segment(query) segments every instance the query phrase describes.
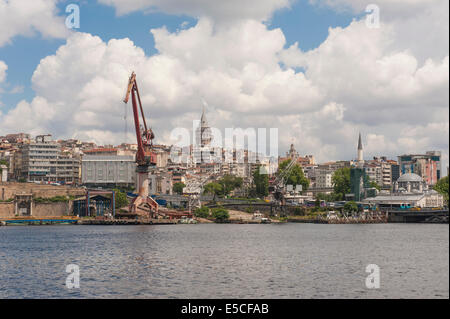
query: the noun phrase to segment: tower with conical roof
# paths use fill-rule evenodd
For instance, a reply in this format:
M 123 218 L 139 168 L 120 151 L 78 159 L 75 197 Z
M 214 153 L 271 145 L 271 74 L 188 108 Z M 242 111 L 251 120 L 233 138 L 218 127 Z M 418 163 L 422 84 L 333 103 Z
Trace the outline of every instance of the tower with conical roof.
M 201 146 L 202 147 L 209 146 L 211 143 L 212 138 L 211 133 L 211 129 L 208 125 L 205 113 L 205 107 L 203 107 L 203 109 L 200 121 L 200 125 L 197 129 L 196 135 L 197 139 L 197 144 Z

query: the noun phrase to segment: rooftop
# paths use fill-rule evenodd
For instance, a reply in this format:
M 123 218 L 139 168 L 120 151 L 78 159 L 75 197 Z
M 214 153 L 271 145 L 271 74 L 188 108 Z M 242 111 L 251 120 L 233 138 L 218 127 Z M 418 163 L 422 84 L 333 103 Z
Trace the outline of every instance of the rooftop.
M 399 177 L 397 181 L 400 182 L 423 182 L 423 178 L 418 175 L 413 173 L 407 173 Z

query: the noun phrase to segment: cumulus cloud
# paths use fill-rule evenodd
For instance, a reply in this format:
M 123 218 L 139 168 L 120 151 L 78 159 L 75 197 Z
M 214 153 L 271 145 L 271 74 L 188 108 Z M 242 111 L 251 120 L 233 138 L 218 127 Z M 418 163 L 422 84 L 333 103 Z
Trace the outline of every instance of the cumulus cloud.
M 122 101 L 128 76 L 134 69 L 137 74 L 146 113 L 159 138 L 168 136 L 171 129 L 177 126 L 192 127 L 192 120 L 198 118 L 203 99 L 211 105 L 209 117 L 212 124 L 220 127 L 238 125 L 243 122 L 223 123 L 221 117 L 227 114 L 239 114 L 247 118 L 276 111 L 284 115 L 312 112 L 322 103 L 323 98 L 318 89 L 311 85 L 302 73 L 296 73 L 291 69 L 284 69 L 279 65 L 277 55 L 284 49 L 285 39 L 281 30 L 268 30 L 264 24 L 250 20 L 243 21 L 230 28 L 215 28 L 209 19 L 203 18 L 192 28 L 171 34 L 164 28 L 152 30 L 159 53 L 149 58 L 128 39 L 112 40 L 107 43 L 89 34 L 77 33 L 69 37 L 66 44 L 60 47 L 55 55 L 44 58 L 33 73 L 32 82 L 37 96 L 43 99 L 38 102 L 54 106 L 56 112 L 44 114 L 39 121 L 59 136 L 71 137 L 75 134 L 93 139 L 100 143 L 119 142 L 123 137 L 125 107 Z M 24 130 L 36 129 L 32 121 L 40 116 L 31 111 L 22 113 L 30 117 L 30 121 L 17 117 L 14 109 L 5 116 L 2 125 L 4 130 L 20 123 Z M 33 109 L 34 103 L 24 102 L 16 107 Z M 102 129 L 109 134 L 97 134 Z M 127 113 L 131 115 L 130 105 Z
M 27 36 L 31 36 L 38 32 L 44 37 L 58 38 L 62 38 L 66 36 L 68 32 L 65 26 L 63 18 L 58 16 L 56 6 L 57 0 L 35 0 L 31 1 L 15 0 L 0 0 L 0 47 L 11 42 L 12 38 L 18 35 Z
M 364 16 L 359 20 L 355 20 L 346 28 L 330 28 L 328 37 L 318 48 L 303 53 L 296 43 L 279 54 L 281 59 L 288 67 L 303 67 L 306 78 L 325 95 L 326 99 L 343 105 L 345 110 L 341 129 L 333 130 L 333 136 L 349 140 L 348 133 L 352 133 L 356 141 L 356 129 L 366 134 L 366 155 L 373 156 L 382 153 L 392 157 L 403 152 L 422 152 L 428 149 L 443 150 L 444 164 L 448 160 L 449 72 L 448 41 L 448 10 L 449 2 L 440 0 L 424 1 L 417 0 L 405 1 L 377 1 L 380 10 L 381 28 L 367 29 Z M 331 0 L 311 1 L 311 3 L 327 5 L 338 10 L 351 10 L 356 13 L 364 12 L 368 3 L 363 1 Z M 341 154 L 355 152 L 346 145 L 341 148 Z M 321 142 L 327 146 L 327 138 L 322 135 Z
M 4 82 L 6 78 L 6 72 L 8 68 L 7 64 L 4 61 L 0 60 L 0 83 Z
M 183 14 L 199 18 L 204 17 L 209 17 L 219 22 L 240 19 L 252 19 L 260 21 L 270 18 L 273 12 L 280 9 L 289 7 L 292 0 L 247 0 L 243 1 L 239 0 L 214 1 L 206 0 L 99 0 L 100 3 L 113 6 L 116 8 L 118 14 L 121 15 L 139 10 L 154 11 L 160 11 L 171 14 Z
M 18 126 L 29 132 L 50 132 L 59 137 L 75 137 L 100 143 L 118 143 L 124 140 L 124 113 L 128 110 L 128 142 L 133 142 L 131 108 L 121 103 L 130 71 L 136 71 L 146 115 L 157 136 L 157 142 L 170 143 L 170 131 L 176 127 L 192 128 L 192 120 L 199 119 L 204 100 L 208 103 L 207 116 L 211 125 L 220 129 L 227 127 L 279 128 L 281 153 L 293 140 L 301 154 L 314 154 L 319 161 L 355 158 L 358 132 L 363 132 L 366 156 L 385 155 L 393 157 L 405 151 L 422 152 L 433 149 L 444 151 L 444 158 L 448 158 L 448 48 L 442 48 L 439 43 L 419 50 L 422 37 L 411 34 L 405 39 L 407 24 L 416 21 L 425 27 L 433 24 L 442 2 L 437 1 L 430 11 L 425 10 L 400 18 L 383 21 L 380 29 L 368 29 L 363 19 L 354 21 L 345 28 L 330 28 L 328 38 L 317 48 L 303 53 L 296 44 L 288 48 L 281 29 L 270 30 L 261 21 L 275 9 L 263 9 L 265 13 L 252 16 L 238 13 L 232 24 L 217 24 L 218 16 L 209 4 L 195 14 L 196 5 L 204 2 L 191 0 L 191 15 L 202 16 L 194 26 L 171 33 L 164 27 L 151 30 L 158 53 L 150 58 L 129 39 L 111 40 L 106 43 L 98 37 L 82 33 L 72 34 L 54 55 L 43 58 L 31 79 L 37 97 L 30 102 L 22 101 L 15 108 L 0 118 L 0 126 L 3 131 L 15 131 Z M 115 5 L 120 14 L 134 10 L 165 6 L 165 12 L 182 13 L 168 8 L 179 1 L 127 1 L 101 0 L 107 4 Z M 449 31 L 443 28 L 425 40 L 441 38 Z M 287 1 L 268 1 L 261 4 L 285 6 Z M 227 0 L 214 5 L 227 7 Z M 233 4 L 230 10 L 240 6 Z M 299 66 L 305 72 L 297 72 Z
M 391 44 L 395 47 L 401 46 L 408 49 L 421 63 L 427 58 L 440 59 L 448 55 L 449 39 L 449 0 L 381 0 L 374 2 L 368 2 L 364 0 L 310 0 L 310 3 L 317 5 L 326 5 L 338 11 L 350 11 L 357 14 L 364 14 L 368 5 L 372 3 L 376 4 L 379 9 L 379 16 L 382 24 L 381 28 L 390 28 L 393 33 L 391 36 L 396 38 Z

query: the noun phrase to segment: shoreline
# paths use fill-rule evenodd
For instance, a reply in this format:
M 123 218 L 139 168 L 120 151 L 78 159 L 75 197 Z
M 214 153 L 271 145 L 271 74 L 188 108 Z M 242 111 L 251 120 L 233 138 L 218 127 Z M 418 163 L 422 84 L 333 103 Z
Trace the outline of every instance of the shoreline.
M 351 224 L 397 224 L 401 223 L 406 224 L 448 224 L 448 222 L 399 222 L 377 221 L 338 221 L 328 220 L 306 219 L 288 219 L 283 221 L 275 220 L 269 222 L 253 221 L 231 220 L 224 222 L 217 222 L 209 220 L 208 222 L 202 221 L 198 221 L 187 223 L 177 219 L 172 220 L 168 219 L 141 220 L 131 219 L 102 220 L 90 219 L 81 219 L 55 218 L 51 219 L 45 218 L 29 218 L 25 219 L 16 219 L 0 220 L 0 226 L 29 226 L 70 225 L 87 226 L 91 225 L 95 226 L 145 225 L 181 225 L 212 224 L 223 224 L 234 225 L 238 224 L 247 225 L 289 224 L 320 224 L 324 225 Z

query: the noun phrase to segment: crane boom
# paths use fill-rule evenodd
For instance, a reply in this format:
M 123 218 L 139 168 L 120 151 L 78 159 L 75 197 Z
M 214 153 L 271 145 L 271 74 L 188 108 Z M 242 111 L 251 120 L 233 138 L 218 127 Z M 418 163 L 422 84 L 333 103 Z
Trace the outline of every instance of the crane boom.
M 126 94 L 123 102 L 127 104 L 131 95 L 132 104 L 134 119 L 138 149 L 136 154 L 137 172 L 138 195 L 130 205 L 130 212 L 135 213 L 149 210 L 150 214 L 150 217 L 154 217 L 158 212 L 158 205 L 149 195 L 148 189 L 149 187 L 149 166 L 156 166 L 156 155 L 153 151 L 153 144 L 154 134 L 150 127 L 149 129 L 147 126 L 136 79 L 136 74 L 133 72 L 129 79 Z M 142 117 L 143 128 L 140 124 L 140 116 Z
M 147 125 L 141 101 L 136 79 L 136 74 L 133 72 L 129 79 L 126 95 L 123 101 L 127 104 L 131 95 L 137 142 L 138 148 L 136 158 L 136 162 L 140 165 L 156 165 L 156 156 L 152 150 L 154 135 L 153 131 L 147 127 Z M 140 115 L 142 116 L 142 121 L 145 127 L 141 128 L 140 121 Z M 137 106 L 139 102 L 139 110 Z

